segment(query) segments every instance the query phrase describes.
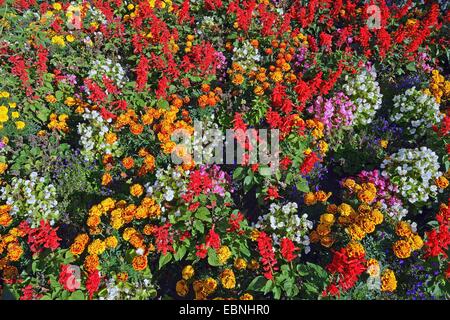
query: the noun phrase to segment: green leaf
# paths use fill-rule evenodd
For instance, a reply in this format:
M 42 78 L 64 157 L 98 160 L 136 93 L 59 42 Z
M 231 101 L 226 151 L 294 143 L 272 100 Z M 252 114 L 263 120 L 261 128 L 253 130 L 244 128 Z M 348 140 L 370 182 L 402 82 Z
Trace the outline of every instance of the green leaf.
M 58 91 L 55 92 L 55 96 L 58 101 L 61 101 L 63 97 L 63 92 L 58 90 Z
M 182 245 L 184 246 L 181 246 L 177 249 L 175 254 L 174 256 L 176 261 L 180 261 L 185 255 L 187 251 L 187 250 L 186 246 Z
M 159 269 L 160 269 L 165 265 L 171 261 L 173 256 L 172 257 L 172 252 L 171 254 L 170 252 L 165 255 L 161 254 L 159 261 Z
M 169 103 L 165 100 L 161 99 L 159 100 L 158 100 L 157 104 L 158 108 L 161 108 L 167 110 L 169 109 Z
M 204 225 L 200 220 L 196 220 L 193 225 L 195 229 L 199 231 L 200 233 L 204 233 Z
M 210 248 L 208 251 L 208 261 L 209 265 L 214 266 L 220 266 L 222 265 L 219 260 L 215 250 Z
M 203 221 L 211 222 L 212 220 L 210 211 L 205 207 L 201 207 L 199 208 L 198 208 L 195 214 L 195 217 Z
M 267 280 L 267 279 L 262 276 L 258 276 L 252 280 L 247 289 L 247 290 L 256 291 L 262 291 L 266 284 Z
M 85 297 L 82 291 L 78 290 L 76 291 L 75 291 L 67 298 L 70 300 L 85 300 Z
M 272 173 L 270 167 L 259 167 L 259 169 L 258 170 L 261 175 L 266 177 L 271 176 Z
M 244 168 L 243 167 L 239 167 L 235 169 L 233 173 L 233 180 L 237 180 L 241 179 L 244 172 Z
M 299 182 L 297 182 L 296 186 L 299 191 L 304 192 L 305 192 L 305 193 L 310 191 L 307 180 L 302 178 Z

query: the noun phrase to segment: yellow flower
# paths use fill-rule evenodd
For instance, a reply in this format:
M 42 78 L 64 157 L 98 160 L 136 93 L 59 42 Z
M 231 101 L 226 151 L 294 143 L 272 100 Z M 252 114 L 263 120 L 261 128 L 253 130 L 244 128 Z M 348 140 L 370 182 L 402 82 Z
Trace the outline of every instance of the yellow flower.
M 139 184 L 135 184 L 131 186 L 130 190 L 130 194 L 136 197 L 140 197 L 143 193 L 144 191 L 143 187 Z
M 0 174 L 2 174 L 7 170 L 8 166 L 6 163 L 0 162 Z
M 245 259 L 241 258 L 236 258 L 238 259 L 235 259 L 234 263 L 234 267 L 238 270 L 245 270 L 247 266 L 247 263 Z
M 217 256 L 220 264 L 224 264 L 231 256 L 231 252 L 228 246 L 221 246 L 217 252 Z
M 354 241 L 349 242 L 346 247 L 347 255 L 350 258 L 354 257 L 358 258 L 364 256 L 365 254 L 365 250 L 361 243 Z
M 99 239 L 95 239 L 88 247 L 88 250 L 89 254 L 94 255 L 98 255 L 102 254 L 105 250 L 106 249 L 106 245 L 105 242 Z
M 12 118 L 15 119 L 19 118 L 20 115 L 19 112 L 15 111 L 11 113 Z
M 16 121 L 15 124 L 17 129 L 20 130 L 24 129 L 26 125 L 25 122 L 21 121 Z
M 398 236 L 403 237 L 409 237 L 412 233 L 411 227 L 409 223 L 404 221 L 399 221 L 396 225 L 396 229 L 395 231 Z
M 64 38 L 63 36 L 53 36 L 51 40 L 52 43 L 57 45 L 61 47 L 65 47 L 65 43 Z
M 13 109 L 16 108 L 17 104 L 15 102 L 11 102 L 7 104 L 9 105 L 9 107 Z
M 182 277 L 184 280 L 188 280 L 192 278 L 195 272 L 193 267 L 190 265 L 188 265 L 184 267 L 182 271 Z
M 399 240 L 394 243 L 393 248 L 394 253 L 398 258 L 403 259 L 410 257 L 411 253 L 411 246 L 408 242 L 408 241 L 403 240 Z
M 105 239 L 105 243 L 108 248 L 113 248 L 113 249 L 117 247 L 118 243 L 118 241 L 116 237 L 114 236 L 110 236 Z
M 444 176 L 439 176 L 441 177 L 437 178 L 435 182 L 437 186 L 441 189 L 444 189 L 448 187 L 449 183 L 448 179 Z
M 1 91 L 0 94 L 0 98 L 9 98 L 10 96 L 10 94 L 6 91 Z
M 387 292 L 391 292 L 395 291 L 397 287 L 397 283 L 395 275 L 393 271 L 389 269 L 386 269 L 383 273 L 381 279 L 381 291 Z
M 380 146 L 385 149 L 385 147 L 386 149 L 388 145 L 388 141 L 386 140 L 380 140 Z
M 380 267 L 379 263 L 376 259 L 370 258 L 372 259 L 367 260 L 366 264 L 367 268 L 367 273 L 372 277 L 378 277 L 380 273 Z
M 336 211 L 342 216 L 348 217 L 346 216 L 348 216 L 354 211 L 352 207 L 349 205 L 345 203 L 342 203 L 342 204 L 338 206 L 338 210 Z
M 181 297 L 185 297 L 189 292 L 189 288 L 185 280 L 179 280 L 176 284 L 176 290 L 177 294 Z
M 316 204 L 317 200 L 315 194 L 312 192 L 306 192 L 304 196 L 304 203 L 308 206 L 310 206 Z
M 73 35 L 70 34 L 66 36 L 66 40 L 71 43 L 72 42 L 76 39 L 75 38 Z
M 334 223 L 335 219 L 334 215 L 329 213 L 325 213 L 320 216 L 320 222 L 321 224 L 325 224 L 332 225 Z
M 241 300 L 254 300 L 253 296 L 251 294 L 247 293 L 246 293 L 239 298 Z
M 6 106 L 2 105 L 0 107 L 0 114 L 7 114 L 8 112 L 8 108 Z
M 233 271 L 230 269 L 225 269 L 221 274 L 220 278 L 222 285 L 225 289 L 231 289 L 235 288 L 236 282 L 235 276 Z
M 54 3 L 52 6 L 54 10 L 58 11 L 62 9 L 62 7 L 60 3 Z
M 361 229 L 358 225 L 354 224 L 353 224 L 344 230 L 348 233 L 352 240 L 358 241 L 362 240 L 365 236 L 366 235 L 363 229 Z
M 0 122 L 3 122 L 1 123 L 8 121 L 9 119 L 9 118 L 8 114 L 0 113 Z
M 419 235 L 415 234 L 408 238 L 408 241 L 411 246 L 411 249 L 414 250 L 420 250 L 423 246 L 423 240 Z

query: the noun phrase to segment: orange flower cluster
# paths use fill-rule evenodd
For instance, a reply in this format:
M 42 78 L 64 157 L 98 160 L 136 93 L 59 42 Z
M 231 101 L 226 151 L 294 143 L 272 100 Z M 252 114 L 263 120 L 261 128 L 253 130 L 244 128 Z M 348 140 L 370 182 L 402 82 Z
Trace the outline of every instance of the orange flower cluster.
M 70 130 L 67 124 L 68 115 L 64 114 L 58 115 L 54 113 L 53 112 L 50 116 L 50 121 L 47 127 L 51 130 L 57 130 L 66 133 Z
M 408 222 L 404 221 L 399 221 L 396 226 L 396 234 L 403 239 L 398 240 L 394 243 L 392 248 L 397 258 L 404 259 L 409 257 L 413 251 L 420 250 L 423 246 L 423 240 L 418 234 L 413 232 L 411 226 Z
M 216 87 L 213 91 L 208 84 L 202 84 L 201 89 L 201 90 L 203 94 L 199 96 L 197 101 L 200 108 L 204 109 L 208 106 L 213 107 L 221 100 L 220 97 L 222 93 L 222 89 L 220 87 Z
M 357 194 L 358 199 L 362 202 L 356 210 L 350 205 L 346 203 L 343 203 L 338 206 L 332 204 L 327 206 L 326 212 L 320 216 L 320 222 L 316 229 L 310 234 L 311 242 L 319 242 L 326 247 L 331 247 L 334 242 L 334 239 L 331 233 L 331 229 L 335 222 L 344 227 L 346 232 L 353 241 L 361 241 L 366 235 L 375 231 L 375 227 L 383 222 L 384 217 L 379 208 L 380 203 L 375 203 L 371 205 L 367 202 L 372 202 L 376 195 L 376 189 L 374 185 L 370 183 L 368 184 L 362 184 L 362 186 Z M 368 190 L 373 193 L 372 201 L 367 201 L 367 198 L 361 197 L 360 194 Z M 352 184 L 347 179 L 344 183 L 345 188 L 350 184 L 354 188 L 356 184 Z

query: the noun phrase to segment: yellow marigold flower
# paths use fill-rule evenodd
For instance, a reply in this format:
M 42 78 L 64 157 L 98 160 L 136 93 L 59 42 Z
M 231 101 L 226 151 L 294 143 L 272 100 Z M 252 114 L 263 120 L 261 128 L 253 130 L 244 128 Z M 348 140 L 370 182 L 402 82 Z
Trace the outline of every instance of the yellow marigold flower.
M 188 280 L 192 278 L 195 272 L 193 267 L 190 265 L 188 265 L 184 267 L 182 271 L 182 277 L 184 280 Z
M 222 286 L 226 289 L 231 289 L 235 288 L 236 282 L 235 276 L 233 271 L 230 269 L 226 269 L 221 273 L 220 278 Z
M 360 227 L 362 228 L 365 233 L 369 234 L 375 231 L 375 223 L 371 220 L 367 218 L 368 219 L 362 219 L 360 223 Z
M 411 227 L 409 223 L 405 221 L 399 221 L 396 225 L 396 234 L 401 237 L 409 237 L 412 235 L 412 231 Z
M 254 298 L 251 294 L 247 293 L 246 293 L 239 298 L 241 300 L 254 300 Z
M 64 38 L 63 36 L 53 36 L 51 40 L 52 43 L 57 45 L 61 47 L 65 47 L 65 43 Z
M 8 250 L 7 257 L 10 261 L 18 261 L 21 257 L 23 253 L 23 249 L 19 244 L 15 243 L 9 243 L 7 249 Z
M 366 235 L 362 228 L 360 228 L 357 224 L 353 224 L 348 227 L 344 230 L 348 233 L 352 240 L 358 241 L 362 240 L 365 236 Z
M 283 80 L 283 75 L 280 71 L 276 71 L 271 74 L 271 79 L 275 82 L 279 82 Z
M 116 275 L 118 276 L 116 276 L 118 281 L 122 282 L 126 282 L 128 279 L 128 273 L 126 272 L 121 272 Z
M 138 256 L 140 255 L 133 257 L 132 265 L 134 270 L 139 271 L 145 270 L 147 267 L 148 262 L 147 260 L 147 256 L 141 255 L 143 256 Z
M 308 192 L 304 194 L 304 203 L 308 206 L 309 206 L 313 205 L 317 203 L 317 200 L 315 194 L 312 192 Z
M 236 74 L 232 79 L 232 83 L 236 85 L 239 85 L 243 83 L 244 79 L 243 75 L 239 74 Z
M 411 236 L 408 239 L 409 244 L 411 245 L 411 249 L 415 251 L 416 250 L 420 250 L 423 246 L 424 243 L 422 238 L 419 235 L 415 234 Z
M 75 241 L 70 247 L 70 252 L 74 255 L 80 255 L 84 252 L 85 246 L 82 242 L 78 241 Z
M 86 245 L 89 241 L 89 236 L 85 233 L 78 235 L 75 239 L 74 241 L 76 242 L 80 242 L 81 244 Z
M 186 281 L 184 280 L 179 280 L 176 284 L 176 290 L 177 294 L 181 297 L 185 297 L 189 292 L 189 288 Z
M 354 257 L 359 258 L 364 256 L 365 254 L 365 250 L 361 243 L 354 241 L 352 241 L 348 243 L 346 247 L 347 255 L 350 258 Z
M 114 144 L 117 140 L 117 135 L 114 133 L 108 132 L 105 136 L 106 143 L 110 145 Z
M 394 243 L 393 248 L 394 253 L 398 258 L 403 259 L 410 257 L 411 253 L 411 245 L 405 240 L 399 240 Z
M 220 264 L 222 264 L 226 263 L 229 258 L 230 258 L 232 254 L 231 251 L 228 246 L 221 246 L 217 251 L 217 256 Z
M 258 269 L 259 267 L 260 266 L 258 261 L 254 259 L 251 259 L 249 263 L 248 264 L 247 268 L 250 270 L 254 270 L 253 271 Z
M 317 226 L 317 233 L 321 236 L 325 236 L 331 233 L 330 225 L 329 224 L 321 223 Z
M 334 215 L 329 213 L 325 213 L 320 216 L 320 223 L 322 224 L 326 224 L 330 225 L 334 224 L 335 220 L 335 219 Z
M 256 86 L 253 91 L 255 95 L 260 96 L 264 94 L 264 88 L 263 88 L 260 86 Z
M 205 282 L 205 288 L 208 295 L 212 294 L 217 288 L 217 281 L 215 279 L 211 278 L 207 278 Z
M 97 215 L 93 215 L 88 218 L 86 223 L 87 225 L 88 226 L 92 228 L 93 227 L 97 227 L 101 222 L 101 220 L 99 216 Z
M 366 263 L 367 270 L 365 271 L 372 277 L 378 277 L 380 274 L 380 267 L 379 263 L 376 259 L 370 258 L 372 259 L 368 259 Z
M 387 148 L 389 142 L 387 141 L 389 140 L 380 140 L 380 146 L 385 149 L 386 148 Z
M 112 176 L 108 173 L 104 173 L 106 174 L 103 174 L 101 183 L 103 187 L 104 186 L 105 186 L 111 183 L 112 179 Z
M 349 205 L 345 203 L 343 203 L 338 206 L 337 211 L 341 216 L 345 216 L 346 217 L 348 216 L 354 211 L 352 207 Z
M 247 261 L 245 259 L 241 258 L 236 258 L 238 259 L 235 259 L 234 263 L 234 267 L 238 270 L 245 270 L 247 266 Z
M 376 195 L 372 190 L 363 190 L 357 193 L 359 194 L 357 195 L 359 200 L 362 201 L 366 203 L 370 203 L 375 199 Z
M 125 241 L 129 241 L 132 235 L 136 233 L 137 233 L 136 229 L 130 227 L 125 229 L 122 236 Z
M 106 247 L 105 242 L 99 239 L 95 239 L 88 247 L 88 250 L 89 254 L 94 255 L 100 255 L 105 251 Z
M 0 174 L 6 173 L 4 172 L 7 170 L 8 166 L 6 163 L 0 162 Z
M 114 236 L 110 236 L 105 239 L 105 243 L 108 248 L 112 248 L 113 249 L 117 247 L 118 243 L 118 239 Z
M 320 202 L 324 202 L 328 200 L 328 198 L 333 194 L 330 192 L 327 193 L 321 190 L 320 190 L 316 192 L 315 193 L 315 198 Z
M 143 185 L 137 184 L 133 184 L 130 189 L 130 193 L 132 196 L 139 197 L 143 194 L 144 190 L 142 186 Z
M 386 292 L 392 292 L 396 290 L 397 286 L 397 281 L 395 275 L 393 271 L 389 269 L 386 269 L 383 273 L 381 279 L 381 291 Z
M 19 112 L 15 111 L 11 113 L 11 117 L 14 119 L 20 118 L 18 117 L 20 116 Z
M 448 179 L 444 176 L 441 176 L 435 180 L 436 185 L 441 189 L 444 189 L 448 187 L 449 183 Z
M 90 272 L 97 270 L 97 269 L 99 265 L 99 259 L 97 255 L 88 255 L 85 259 L 84 264 L 85 269 Z

